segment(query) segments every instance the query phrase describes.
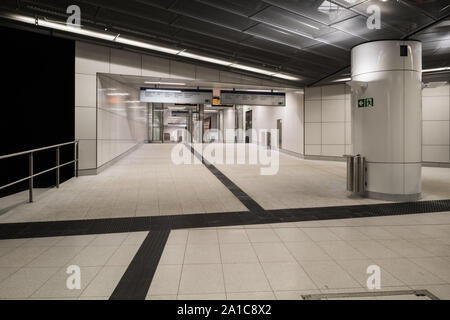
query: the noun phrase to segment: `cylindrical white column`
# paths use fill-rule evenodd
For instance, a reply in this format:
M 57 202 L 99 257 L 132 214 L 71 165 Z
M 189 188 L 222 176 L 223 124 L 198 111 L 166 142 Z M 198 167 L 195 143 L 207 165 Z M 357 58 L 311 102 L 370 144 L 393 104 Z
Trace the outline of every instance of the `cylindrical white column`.
M 420 199 L 421 192 L 422 133 L 421 129 L 422 109 L 422 93 L 421 89 L 422 81 L 422 44 L 416 41 L 387 40 L 370 42 L 359 45 L 352 49 L 352 132 L 354 152 L 366 158 L 367 168 L 367 176 L 366 195 L 371 198 L 387 200 L 407 201 Z

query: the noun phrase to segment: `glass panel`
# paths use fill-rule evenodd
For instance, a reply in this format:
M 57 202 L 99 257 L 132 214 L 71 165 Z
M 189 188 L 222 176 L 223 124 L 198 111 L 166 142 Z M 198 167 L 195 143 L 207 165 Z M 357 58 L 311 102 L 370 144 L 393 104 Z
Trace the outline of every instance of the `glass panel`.
M 162 135 L 163 129 L 162 131 L 163 121 L 163 104 L 161 104 L 153 103 L 152 114 L 152 141 L 157 142 L 162 142 Z

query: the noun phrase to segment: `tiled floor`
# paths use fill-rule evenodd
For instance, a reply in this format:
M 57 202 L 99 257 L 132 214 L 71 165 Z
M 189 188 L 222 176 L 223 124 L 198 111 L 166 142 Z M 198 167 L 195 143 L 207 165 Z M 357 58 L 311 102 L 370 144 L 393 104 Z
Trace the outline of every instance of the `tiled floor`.
M 24 192 L 0 199 L 0 223 L 14 222 L 70 220 L 165 215 L 178 214 L 243 211 L 247 210 L 220 181 L 201 164 L 194 165 L 176 165 L 172 163 L 171 158 L 172 144 L 146 144 L 113 166 L 96 176 L 83 176 L 63 183 L 59 189 L 37 190 L 34 204 L 27 203 L 28 192 Z M 21 205 L 8 211 L 4 209 L 17 204 Z
M 381 291 L 426 289 L 441 299 L 450 299 L 450 212 L 326 220 L 171 231 L 147 294 L 147 299 L 300 299 L 303 294 L 362 292 L 366 290 L 367 266 L 378 265 L 381 269 Z M 246 207 L 203 165 L 174 165 L 169 158 L 173 145 L 144 145 L 138 150 L 97 176 L 82 177 L 65 182 L 60 189 L 36 190 L 36 203 L 25 204 L 26 192 L 0 199 L 0 224 L 12 222 L 71 220 L 198 213 L 246 211 Z M 124 233 L 7 240 L 0 240 L 0 299 L 108 299 L 117 287 L 128 267 L 149 232 Z M 259 166 L 241 165 L 216 165 L 222 172 L 266 209 L 378 203 L 374 200 L 348 197 L 345 188 L 345 166 L 342 162 L 307 161 L 280 154 L 280 172 L 273 176 L 259 176 Z M 423 200 L 450 199 L 450 171 L 446 168 L 423 168 Z M 81 267 L 81 290 L 68 290 L 66 270 L 71 264 Z M 148 289 L 145 284 L 141 296 Z
M 260 166 L 245 164 L 214 164 L 217 168 L 242 189 L 266 210 L 274 209 L 318 207 L 381 203 L 380 201 L 349 196 L 346 190 L 346 162 L 303 160 L 281 153 L 280 152 L 279 170 L 276 175 L 260 175 Z M 450 172 L 449 168 L 423 167 L 422 176 L 422 200 L 450 199 Z
M 258 225 L 205 229 L 176 230 L 171 232 L 146 299 L 301 299 L 301 295 L 324 293 L 366 292 L 367 266 L 378 265 L 381 269 L 381 291 L 390 291 L 426 289 L 441 299 L 450 299 L 450 212 L 428 214 L 305 222 L 265 225 Z
M 75 236 L 8 240 L 0 240 L 0 299 L 99 299 L 108 299 L 146 236 L 148 232 L 138 232 L 134 233 L 127 233 Z M 72 265 L 79 266 L 81 275 L 81 289 L 68 290 L 66 283 L 70 274 L 66 274 L 67 268 Z
M 62 184 L 60 189 L 36 190 L 35 203 L 27 203 L 27 191 L 0 199 L 0 223 L 17 222 L 90 219 L 199 213 L 246 211 L 246 207 L 203 165 L 174 165 L 170 159 L 173 144 L 147 144 L 97 176 L 86 176 L 73 179 Z M 281 153 L 279 173 L 272 176 L 259 175 L 260 165 L 215 164 L 216 167 L 241 188 L 265 209 L 273 209 L 351 205 L 381 203 L 377 200 L 357 198 L 347 195 L 345 179 L 345 163 L 332 161 L 314 161 L 297 159 Z M 423 167 L 423 200 L 450 199 L 450 170 L 446 168 L 431 168 Z

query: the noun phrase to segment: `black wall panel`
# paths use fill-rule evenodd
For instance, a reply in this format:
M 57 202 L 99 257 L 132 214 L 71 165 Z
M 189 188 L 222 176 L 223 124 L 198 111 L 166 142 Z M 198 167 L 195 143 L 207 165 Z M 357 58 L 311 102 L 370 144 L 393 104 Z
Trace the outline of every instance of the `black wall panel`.
M 74 126 L 75 110 L 74 106 L 75 68 L 75 41 L 62 39 L 30 32 L 0 27 L 0 37 L 2 44 L 0 51 L 0 70 L 2 79 L 0 86 L 0 155 L 8 154 L 74 140 Z M 16 158 L 0 160 L 0 185 L 17 180 L 28 175 L 28 156 L 21 156 Z M 55 166 L 56 162 L 55 150 L 34 153 L 34 162 L 35 172 Z M 54 171 L 35 178 L 35 187 L 49 187 L 55 185 L 56 175 Z M 61 162 L 70 161 L 73 157 L 73 146 L 61 148 Z M 0 196 L 26 189 L 29 184 L 27 182 L 0 191 Z M 73 165 L 69 166 L 61 170 L 61 182 L 73 177 Z

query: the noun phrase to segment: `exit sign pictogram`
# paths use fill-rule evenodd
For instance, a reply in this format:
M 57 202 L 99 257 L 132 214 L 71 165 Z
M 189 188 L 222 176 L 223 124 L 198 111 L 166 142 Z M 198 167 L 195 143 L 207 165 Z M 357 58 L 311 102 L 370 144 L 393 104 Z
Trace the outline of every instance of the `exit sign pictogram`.
M 358 108 L 371 107 L 375 106 L 374 105 L 374 98 L 365 98 L 363 99 L 359 99 L 358 102 Z

